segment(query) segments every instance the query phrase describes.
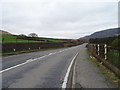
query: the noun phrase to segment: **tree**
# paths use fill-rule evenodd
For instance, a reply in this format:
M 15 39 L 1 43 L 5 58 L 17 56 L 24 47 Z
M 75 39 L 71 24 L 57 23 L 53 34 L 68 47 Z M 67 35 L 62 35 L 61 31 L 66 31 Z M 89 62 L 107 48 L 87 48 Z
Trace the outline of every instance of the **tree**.
M 37 37 L 39 36 L 35 33 L 31 33 L 27 36 L 32 37 Z
M 77 44 L 78 42 L 78 40 L 74 39 L 70 41 L 72 42 L 71 43 Z
M 18 36 L 27 36 L 25 34 L 21 34 Z

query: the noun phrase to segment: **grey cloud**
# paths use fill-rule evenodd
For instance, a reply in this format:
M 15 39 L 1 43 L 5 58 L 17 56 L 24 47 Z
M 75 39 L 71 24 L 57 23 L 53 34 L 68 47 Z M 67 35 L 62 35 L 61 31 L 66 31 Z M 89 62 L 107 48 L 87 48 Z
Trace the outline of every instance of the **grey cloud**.
M 3 25 L 4 29 L 16 34 L 20 33 L 24 33 L 27 34 L 31 32 L 35 32 L 39 34 L 39 36 L 56 37 L 74 38 L 78 38 L 85 35 L 89 34 L 95 31 L 101 30 L 105 28 L 116 27 L 117 25 L 117 3 L 108 3 L 104 2 L 100 3 L 76 3 L 78 2 L 71 3 L 63 2 L 59 3 L 54 1 L 55 2 L 28 3 L 3 3 Z

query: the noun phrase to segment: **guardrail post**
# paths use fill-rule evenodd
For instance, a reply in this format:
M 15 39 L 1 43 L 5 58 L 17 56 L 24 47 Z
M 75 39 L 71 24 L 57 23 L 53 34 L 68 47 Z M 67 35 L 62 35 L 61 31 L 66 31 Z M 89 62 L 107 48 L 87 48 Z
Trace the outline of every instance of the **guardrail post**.
M 105 60 L 107 60 L 107 45 L 105 43 L 104 47 L 105 51 L 104 50 Z
M 100 55 L 99 50 L 100 52 L 100 48 L 98 43 L 97 47 L 98 45 L 98 55 Z

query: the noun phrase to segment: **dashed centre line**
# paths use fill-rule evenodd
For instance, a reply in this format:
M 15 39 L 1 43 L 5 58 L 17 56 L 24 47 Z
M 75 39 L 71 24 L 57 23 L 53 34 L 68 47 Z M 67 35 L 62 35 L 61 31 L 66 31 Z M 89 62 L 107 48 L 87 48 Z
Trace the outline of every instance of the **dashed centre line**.
M 0 73 L 2 73 L 15 68 L 22 66 L 31 62 L 44 58 L 48 56 L 53 55 L 57 53 L 62 53 L 60 52 L 66 51 L 72 48 L 68 48 L 68 49 L 61 50 L 57 52 L 51 53 L 50 53 L 47 55 L 46 55 L 33 59 L 26 60 L 26 62 L 16 65 L 6 69 L 0 71 Z

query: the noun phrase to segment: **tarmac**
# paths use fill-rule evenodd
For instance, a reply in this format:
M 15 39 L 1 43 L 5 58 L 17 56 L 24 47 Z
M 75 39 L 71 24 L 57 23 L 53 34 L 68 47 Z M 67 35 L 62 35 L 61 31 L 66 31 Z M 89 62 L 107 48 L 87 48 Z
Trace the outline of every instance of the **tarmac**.
M 74 69 L 75 68 L 73 76 L 74 77 L 73 79 L 73 83 L 75 83 L 75 86 L 73 87 L 78 88 L 115 88 L 113 84 L 109 82 L 109 80 L 103 75 L 98 67 L 89 60 L 87 59 L 89 59 L 89 55 L 88 54 L 85 46 L 83 45 L 82 47 L 84 48 L 80 48 L 80 52 L 77 57 L 76 60 L 75 65 Z

